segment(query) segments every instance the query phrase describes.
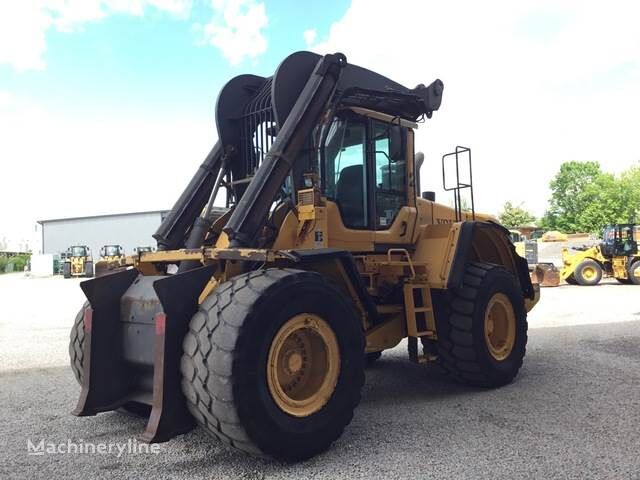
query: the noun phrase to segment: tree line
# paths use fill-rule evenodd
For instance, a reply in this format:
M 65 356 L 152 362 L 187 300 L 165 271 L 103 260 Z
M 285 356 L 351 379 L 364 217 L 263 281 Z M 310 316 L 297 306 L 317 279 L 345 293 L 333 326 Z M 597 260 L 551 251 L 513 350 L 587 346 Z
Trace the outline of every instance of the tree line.
M 507 201 L 499 215 L 501 223 L 508 228 L 515 228 L 533 223 L 545 230 L 558 230 L 568 234 L 580 232 L 600 234 L 605 225 L 620 223 L 640 223 L 640 165 L 634 166 L 617 175 L 603 171 L 599 163 L 594 161 L 581 162 L 577 161 L 570 161 L 562 164 L 559 171 L 550 183 L 551 195 L 546 212 L 539 220 L 521 205 L 515 205 Z

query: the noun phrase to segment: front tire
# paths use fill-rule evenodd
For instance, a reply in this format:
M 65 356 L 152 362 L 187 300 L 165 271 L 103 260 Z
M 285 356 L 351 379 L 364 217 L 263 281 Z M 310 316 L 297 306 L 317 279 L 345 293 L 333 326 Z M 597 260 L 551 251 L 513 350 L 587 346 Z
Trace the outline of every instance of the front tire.
M 378 352 L 373 352 L 365 353 L 365 363 L 366 367 L 370 367 L 374 365 L 381 357 L 382 355 L 382 351 L 376 351 Z
M 443 293 L 435 300 L 438 339 L 436 346 L 439 364 L 443 371 L 462 383 L 486 387 L 497 387 L 510 383 L 521 368 L 526 350 L 527 336 L 527 322 L 523 296 L 518 283 L 513 275 L 503 267 L 487 263 L 471 262 L 466 268 L 462 286 Z M 447 299 L 439 298 L 447 294 Z
M 342 433 L 351 420 L 364 382 L 364 339 L 360 323 L 349 298 L 317 273 L 286 269 L 267 269 L 241 275 L 219 286 L 202 304 L 192 319 L 183 343 L 184 353 L 181 364 L 183 389 L 190 412 L 207 432 L 231 446 L 248 453 L 289 461 L 303 460 L 326 450 Z
M 573 275 L 577 283 L 582 286 L 593 286 L 598 284 L 602 277 L 602 268 L 600 264 L 594 260 L 590 259 L 584 259 L 576 268 Z
M 84 267 L 84 276 L 88 278 L 94 277 L 93 262 L 85 262 Z

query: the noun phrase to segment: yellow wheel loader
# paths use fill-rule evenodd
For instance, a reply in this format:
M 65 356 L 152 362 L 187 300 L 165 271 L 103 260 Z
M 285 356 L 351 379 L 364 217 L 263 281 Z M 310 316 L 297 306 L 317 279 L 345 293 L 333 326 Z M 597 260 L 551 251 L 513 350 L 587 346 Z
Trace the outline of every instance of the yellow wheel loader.
M 93 259 L 89 247 L 82 245 L 76 245 L 68 248 L 63 263 L 62 269 L 64 278 L 79 277 L 94 277 L 94 272 Z
M 417 125 L 440 107 L 444 84 L 439 80 L 410 89 L 372 71 L 348 63 L 342 54 L 324 55 L 298 51 L 285 59 L 271 77 L 239 75 L 224 86 L 216 103 L 217 142 L 155 234 L 159 251 L 136 254 L 128 269 L 81 283 L 88 302 L 78 313 L 70 338 L 71 365 L 82 388 L 74 415 L 85 416 L 120 408 L 149 414 L 142 440 L 161 443 L 198 425 L 210 435 L 243 452 L 288 461 L 306 459 L 329 448 L 352 419 L 364 381 L 365 363 L 408 338 L 409 360 L 434 364 L 460 382 L 481 387 L 497 387 L 512 382 L 523 362 L 527 340 L 527 313 L 538 300 L 538 290 L 531 285 L 525 260 L 516 255 L 507 229 L 474 213 L 471 179 L 443 185 L 455 195 L 454 209 L 437 203 L 432 192 L 420 193 L 419 165 L 424 157 L 413 150 Z M 228 213 L 211 222 L 212 204 L 220 191 L 226 191 Z M 471 162 L 470 150 L 458 146 L 443 162 Z M 471 195 L 471 211 L 462 212 L 461 192 Z
M 104 245 L 99 252 L 101 256 L 99 260 L 95 265 L 95 276 L 101 276 L 121 267 L 123 262 L 125 259 L 125 253 L 124 248 L 120 245 Z
M 640 285 L 640 256 L 638 249 L 637 237 L 640 232 L 637 225 L 631 224 L 618 224 L 605 227 L 603 234 L 603 241 L 598 245 L 578 249 L 572 254 L 567 248 L 563 249 L 563 261 L 564 265 L 560 273 L 560 278 L 570 284 L 588 286 L 597 285 L 603 277 L 613 277 L 621 283 Z

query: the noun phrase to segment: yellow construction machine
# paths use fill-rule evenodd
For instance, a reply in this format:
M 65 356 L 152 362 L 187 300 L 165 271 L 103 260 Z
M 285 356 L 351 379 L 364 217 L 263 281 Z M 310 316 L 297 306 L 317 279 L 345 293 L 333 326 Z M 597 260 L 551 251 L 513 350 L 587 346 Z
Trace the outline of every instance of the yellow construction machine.
M 79 277 L 93 277 L 94 275 L 93 258 L 89 247 L 85 245 L 75 245 L 70 247 L 69 247 L 64 258 L 62 270 L 64 278 Z
M 75 319 L 70 344 L 71 366 L 82 388 L 74 415 L 84 416 L 121 408 L 149 415 L 143 441 L 163 442 L 198 425 L 213 436 L 243 452 L 290 461 L 305 459 L 328 449 L 352 419 L 364 381 L 365 362 L 407 339 L 409 360 L 434 365 L 458 381 L 480 387 L 499 387 L 512 381 L 522 365 L 527 341 L 527 313 L 537 301 L 539 290 L 531 284 L 525 260 L 516 254 L 507 229 L 474 213 L 470 151 L 462 146 L 441 159 L 461 170 L 469 161 L 469 179 L 443 178 L 445 190 L 454 192 L 454 208 L 436 203 L 433 192 L 420 193 L 419 165 L 424 157 L 413 150 L 418 123 L 430 119 L 441 103 L 443 84 L 440 80 L 410 89 L 372 71 L 347 63 L 345 56 L 297 52 L 284 59 L 273 76 L 239 75 L 224 86 L 216 103 L 217 142 L 155 234 L 159 250 L 132 256 L 128 269 L 81 283 L 88 300 Z M 211 213 L 217 194 L 225 190 L 228 213 L 212 222 Z M 471 211 L 463 212 L 461 192 L 471 196 Z
M 120 245 L 104 245 L 100 251 L 101 256 L 99 260 L 95 265 L 95 276 L 102 276 L 110 271 L 121 267 L 123 262 L 125 259 L 125 253 L 124 248 Z
M 636 224 L 618 224 L 605 227 L 603 234 L 603 241 L 597 245 L 577 249 L 572 253 L 565 247 L 562 252 L 564 265 L 560 273 L 560 278 L 570 284 L 588 286 L 597 285 L 603 277 L 614 277 L 619 283 L 640 285 L 640 257 L 637 240 L 640 230 Z

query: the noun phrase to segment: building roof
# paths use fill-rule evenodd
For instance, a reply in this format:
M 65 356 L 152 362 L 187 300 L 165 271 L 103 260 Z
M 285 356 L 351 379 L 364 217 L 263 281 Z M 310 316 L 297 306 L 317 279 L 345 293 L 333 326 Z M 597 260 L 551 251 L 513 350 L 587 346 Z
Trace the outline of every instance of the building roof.
M 42 224 L 55 222 L 80 220 L 113 217 L 132 216 L 150 214 L 159 214 L 168 213 L 169 209 L 164 210 L 154 210 L 146 211 L 130 212 L 118 213 L 95 215 L 60 218 L 37 220 L 37 223 L 42 225 Z M 227 211 L 227 209 L 223 207 L 213 207 L 214 212 L 217 211 L 223 213 Z
M 105 214 L 84 216 L 70 217 L 49 219 L 37 220 L 37 223 L 41 224 L 55 222 L 63 221 L 78 220 L 109 217 L 130 216 L 159 213 L 160 214 L 170 211 L 168 210 L 151 210 L 149 211 L 128 212 L 120 213 Z

